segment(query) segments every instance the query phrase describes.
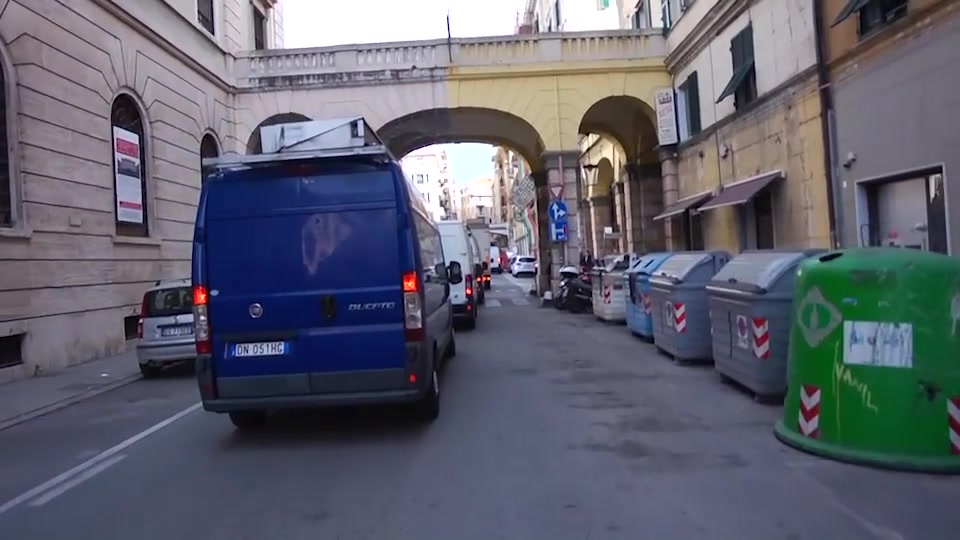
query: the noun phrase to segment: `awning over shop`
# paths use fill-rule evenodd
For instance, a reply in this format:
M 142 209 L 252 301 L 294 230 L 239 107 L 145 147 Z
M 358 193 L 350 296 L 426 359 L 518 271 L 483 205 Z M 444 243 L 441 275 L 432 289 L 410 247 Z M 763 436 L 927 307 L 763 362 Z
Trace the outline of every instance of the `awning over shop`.
M 728 185 L 718 194 L 699 208 L 700 212 L 723 207 L 743 204 L 748 202 L 765 188 L 772 182 L 784 176 L 783 171 L 777 170 L 759 175 L 755 177 Z
M 705 192 L 700 194 L 681 199 L 672 205 L 668 207 L 660 214 L 653 218 L 654 221 L 661 220 L 675 216 L 689 210 L 694 209 L 710 197 L 713 194 L 710 192 Z
M 848 0 L 846 5 L 839 13 L 831 25 L 831 27 L 835 26 L 839 24 L 868 5 L 871 0 Z

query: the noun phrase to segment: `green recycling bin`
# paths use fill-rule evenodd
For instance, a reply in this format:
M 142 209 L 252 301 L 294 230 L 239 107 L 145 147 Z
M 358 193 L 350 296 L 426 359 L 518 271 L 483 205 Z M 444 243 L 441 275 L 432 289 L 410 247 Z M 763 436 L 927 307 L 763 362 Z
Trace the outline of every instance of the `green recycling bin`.
M 793 447 L 832 459 L 894 469 L 960 474 L 960 259 L 927 252 L 898 248 L 868 248 L 836 251 L 808 259 L 798 267 L 794 303 L 794 321 L 791 331 L 788 361 L 788 391 L 782 420 L 774 427 L 777 438 Z

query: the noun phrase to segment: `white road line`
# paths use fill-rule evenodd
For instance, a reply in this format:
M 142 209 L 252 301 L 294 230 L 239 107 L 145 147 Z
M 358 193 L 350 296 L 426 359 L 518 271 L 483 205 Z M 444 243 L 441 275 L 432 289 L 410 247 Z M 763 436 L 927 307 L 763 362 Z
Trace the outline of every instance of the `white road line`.
M 502 307 L 502 304 L 500 300 L 494 299 L 487 299 L 485 302 L 485 307 L 495 308 L 500 307 Z
M 42 506 L 76 486 L 92 478 L 110 467 L 126 458 L 125 454 L 118 454 L 106 460 L 102 461 L 96 465 L 86 470 L 69 480 L 48 491 L 43 495 L 32 501 L 28 506 L 35 507 Z
M 200 408 L 202 403 L 197 403 L 182 411 L 135 435 L 113 447 L 104 451 L 81 464 L 35 487 L 0 506 L 0 515 L 27 501 L 31 500 L 64 483 L 101 462 L 105 461 L 118 454 L 125 449 L 168 426 Z

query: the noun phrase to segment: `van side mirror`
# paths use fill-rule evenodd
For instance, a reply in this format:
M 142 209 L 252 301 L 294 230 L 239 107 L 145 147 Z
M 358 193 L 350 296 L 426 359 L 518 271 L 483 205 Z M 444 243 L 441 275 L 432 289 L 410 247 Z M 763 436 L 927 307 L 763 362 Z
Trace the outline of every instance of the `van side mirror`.
M 449 278 L 446 266 L 442 263 L 440 263 L 435 266 L 435 273 L 439 282 L 444 283 L 448 282 Z
M 454 284 L 460 284 L 463 280 L 462 268 L 459 262 L 454 261 L 450 263 L 447 268 L 447 272 L 449 283 Z

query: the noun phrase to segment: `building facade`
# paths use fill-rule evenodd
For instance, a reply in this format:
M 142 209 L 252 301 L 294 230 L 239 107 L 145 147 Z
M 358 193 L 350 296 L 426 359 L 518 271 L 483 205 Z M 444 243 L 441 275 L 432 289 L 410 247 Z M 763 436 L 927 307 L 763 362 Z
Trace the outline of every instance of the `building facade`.
M 481 219 L 488 224 L 496 223 L 494 216 L 493 190 L 494 182 L 492 178 L 480 178 L 460 187 L 460 214 L 459 218 L 463 221 Z
M 660 152 L 677 155 L 677 188 L 664 184 L 664 211 L 655 218 L 667 224 L 670 249 L 726 249 L 735 253 L 745 249 L 828 247 L 831 243 L 827 167 L 818 83 L 816 29 L 813 3 L 782 0 L 670 0 L 662 5 L 662 18 L 668 41 L 667 67 L 675 79 L 675 99 L 679 144 L 660 148 Z
M 193 226 L 201 178 L 201 158 L 243 149 L 234 131 L 233 97 L 226 66 L 233 51 L 282 47 L 282 13 L 278 0 L 80 0 L 74 1 L 8 0 L 0 14 L 0 69 L 2 73 L 0 210 L 0 381 L 10 380 L 121 351 L 135 334 L 143 291 L 158 280 L 189 277 Z
M 448 205 L 448 188 L 450 181 L 450 173 L 448 159 L 445 151 L 440 150 L 433 146 L 414 151 L 401 159 L 401 164 L 404 171 L 414 184 L 417 189 L 435 221 L 440 221 L 448 217 L 446 205 Z
M 953 0 L 897 0 L 866 2 L 826 0 L 821 15 L 832 103 L 833 165 L 838 229 L 844 247 L 890 245 L 922 249 L 953 255 L 960 254 L 960 215 L 955 211 L 960 201 L 956 180 L 960 166 L 960 102 L 956 88 L 960 81 L 960 2 Z

